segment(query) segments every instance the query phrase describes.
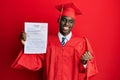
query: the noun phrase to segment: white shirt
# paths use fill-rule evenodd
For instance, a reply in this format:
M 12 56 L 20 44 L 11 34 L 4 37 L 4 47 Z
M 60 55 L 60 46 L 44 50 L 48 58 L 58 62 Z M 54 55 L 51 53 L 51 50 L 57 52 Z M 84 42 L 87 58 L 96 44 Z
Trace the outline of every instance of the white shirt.
M 63 36 L 59 31 L 58 36 L 59 39 L 61 43 L 62 42 L 62 38 L 65 37 L 65 43 L 70 40 L 72 36 L 72 32 L 70 32 L 67 36 Z M 87 66 L 87 64 L 83 65 L 84 67 L 85 69 Z
M 59 31 L 58 35 L 60 42 L 62 42 L 62 38 L 65 37 L 65 43 L 70 40 L 72 36 L 72 32 L 70 32 L 67 36 L 63 36 Z

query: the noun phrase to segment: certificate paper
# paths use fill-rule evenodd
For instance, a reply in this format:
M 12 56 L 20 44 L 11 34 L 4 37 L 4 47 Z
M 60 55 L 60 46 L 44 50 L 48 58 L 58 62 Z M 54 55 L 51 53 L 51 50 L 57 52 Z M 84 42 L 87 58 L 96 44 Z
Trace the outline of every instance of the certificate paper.
M 27 38 L 25 44 L 24 49 L 24 53 L 27 54 L 39 54 L 46 53 L 47 43 L 47 38 L 48 34 L 47 36 L 48 32 L 48 23 L 39 23 L 25 22 L 25 29 L 26 35 L 27 37 L 25 38 Z

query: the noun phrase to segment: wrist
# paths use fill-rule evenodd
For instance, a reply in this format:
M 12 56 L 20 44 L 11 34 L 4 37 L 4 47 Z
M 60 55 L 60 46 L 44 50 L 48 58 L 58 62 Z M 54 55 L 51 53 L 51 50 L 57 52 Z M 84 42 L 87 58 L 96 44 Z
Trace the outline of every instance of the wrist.
M 82 64 L 85 65 L 87 64 L 87 60 L 81 60 Z

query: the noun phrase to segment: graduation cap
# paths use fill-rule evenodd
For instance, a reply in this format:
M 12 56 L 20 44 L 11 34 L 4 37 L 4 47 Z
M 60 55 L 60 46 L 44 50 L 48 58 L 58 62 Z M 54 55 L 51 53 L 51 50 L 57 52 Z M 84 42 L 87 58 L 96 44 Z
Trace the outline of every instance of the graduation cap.
M 77 15 L 81 15 L 82 14 L 80 10 L 75 4 L 76 3 L 68 3 L 66 4 L 61 4 L 56 6 L 57 9 L 61 12 L 60 17 L 61 19 L 61 16 L 65 16 L 72 17 L 74 20 Z

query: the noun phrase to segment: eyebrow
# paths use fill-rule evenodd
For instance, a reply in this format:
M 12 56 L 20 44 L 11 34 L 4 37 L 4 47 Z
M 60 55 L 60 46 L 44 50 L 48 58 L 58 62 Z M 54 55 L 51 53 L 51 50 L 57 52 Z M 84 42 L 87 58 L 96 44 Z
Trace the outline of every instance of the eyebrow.
M 61 19 L 67 19 L 64 15 Z M 72 19 L 68 19 L 74 21 L 74 19 L 70 18 Z

